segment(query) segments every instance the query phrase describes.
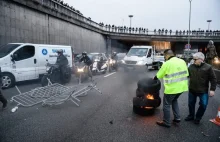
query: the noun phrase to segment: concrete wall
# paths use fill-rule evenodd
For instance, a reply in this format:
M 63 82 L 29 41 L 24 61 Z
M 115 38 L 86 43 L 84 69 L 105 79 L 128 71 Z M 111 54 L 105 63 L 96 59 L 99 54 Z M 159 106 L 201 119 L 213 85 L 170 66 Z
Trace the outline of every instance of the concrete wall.
M 29 43 L 54 44 L 63 45 L 71 45 L 76 52 L 88 51 L 86 52 L 106 52 L 106 38 L 101 34 L 97 32 L 83 28 L 72 23 L 61 19 L 43 12 L 36 10 L 10 0 L 0 0 L 0 45 L 15 42 L 24 43 L 22 42 Z

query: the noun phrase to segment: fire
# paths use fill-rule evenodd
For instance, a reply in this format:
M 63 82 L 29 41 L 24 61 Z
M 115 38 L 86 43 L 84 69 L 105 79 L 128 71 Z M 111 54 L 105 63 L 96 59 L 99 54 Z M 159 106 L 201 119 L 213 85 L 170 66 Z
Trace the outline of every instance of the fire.
M 154 100 L 154 99 L 153 95 L 149 94 L 145 97 L 150 100 Z

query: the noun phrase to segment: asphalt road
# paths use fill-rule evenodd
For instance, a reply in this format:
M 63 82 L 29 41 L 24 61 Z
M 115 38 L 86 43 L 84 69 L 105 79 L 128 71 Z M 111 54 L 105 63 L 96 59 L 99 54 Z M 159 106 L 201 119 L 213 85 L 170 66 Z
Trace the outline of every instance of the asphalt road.
M 16 112 L 13 113 L 9 111 L 17 104 L 13 103 L 10 103 L 7 110 L 0 112 L 0 141 L 3 142 L 76 142 L 113 142 L 137 142 L 141 141 L 146 142 L 172 142 L 215 142 L 220 141 L 220 127 L 217 126 L 209 121 L 209 119 L 214 118 L 217 113 L 217 109 L 220 103 L 220 89 L 218 88 L 214 97 L 209 99 L 209 106 L 199 126 L 191 122 L 185 122 L 183 119 L 188 115 L 187 98 L 187 93 L 182 94 L 179 99 L 179 103 L 181 115 L 183 121 L 178 126 L 174 125 L 170 128 L 164 128 L 156 125 L 155 121 L 163 119 L 162 105 L 156 110 L 154 115 L 150 116 L 141 116 L 137 115 L 132 112 L 132 99 L 135 95 L 135 91 L 137 87 L 137 81 L 143 77 L 153 77 L 156 73 L 156 71 L 134 71 L 126 73 L 120 71 L 106 77 L 106 75 L 100 75 L 95 77 L 98 83 L 97 87 L 104 93 L 102 95 L 93 90 L 86 97 L 79 97 L 82 101 L 79 108 L 70 101 L 68 101 L 61 105 L 49 107 L 43 107 L 40 104 L 29 108 L 20 107 Z M 18 88 L 23 92 L 31 90 L 35 87 L 40 87 L 39 82 L 33 81 L 18 85 Z M 8 100 L 13 96 L 19 94 L 14 87 L 3 91 Z M 70 86 L 76 83 L 73 79 L 69 86 Z M 163 89 L 162 87 L 160 96 L 163 97 Z

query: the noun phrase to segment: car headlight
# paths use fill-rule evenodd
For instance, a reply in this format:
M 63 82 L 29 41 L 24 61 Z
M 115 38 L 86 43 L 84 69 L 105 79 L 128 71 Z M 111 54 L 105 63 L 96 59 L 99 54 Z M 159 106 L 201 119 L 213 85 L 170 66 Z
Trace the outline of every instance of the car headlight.
M 48 66 L 46 69 L 47 73 L 48 72 L 50 68 Z
M 138 60 L 137 65 L 144 65 L 144 61 L 139 61 Z
M 126 62 L 123 60 L 120 61 L 124 64 Z
M 108 63 L 113 64 L 113 60 L 109 60 L 111 61 Z
M 77 72 L 84 72 L 84 68 L 79 68 L 78 67 Z

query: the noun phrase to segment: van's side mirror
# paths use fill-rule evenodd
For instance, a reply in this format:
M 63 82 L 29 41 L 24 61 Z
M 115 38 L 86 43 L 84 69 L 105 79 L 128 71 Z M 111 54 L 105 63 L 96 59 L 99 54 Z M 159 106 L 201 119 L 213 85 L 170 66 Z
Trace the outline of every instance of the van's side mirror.
M 48 59 L 45 60 L 48 62 Z
M 152 56 L 150 55 L 152 54 L 149 54 L 148 53 L 147 58 Z
M 14 62 L 18 57 L 19 56 L 15 53 L 16 54 L 11 55 L 11 60 Z

